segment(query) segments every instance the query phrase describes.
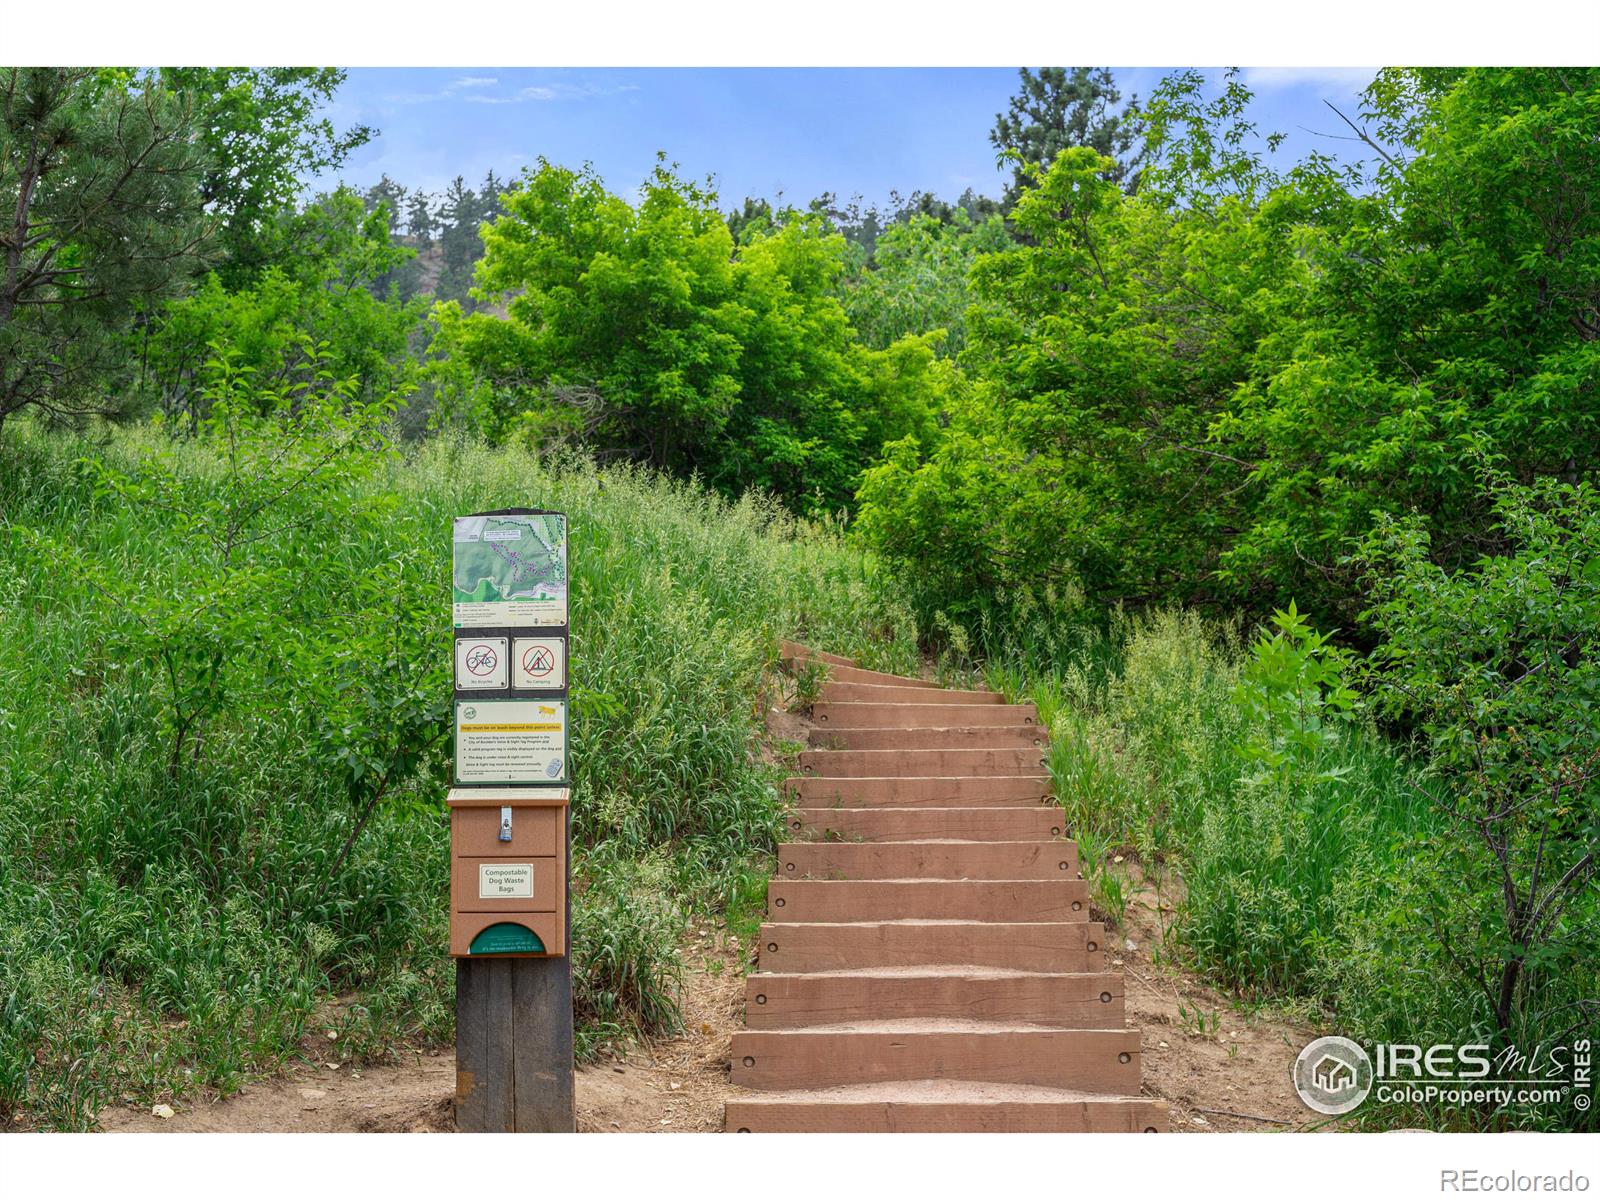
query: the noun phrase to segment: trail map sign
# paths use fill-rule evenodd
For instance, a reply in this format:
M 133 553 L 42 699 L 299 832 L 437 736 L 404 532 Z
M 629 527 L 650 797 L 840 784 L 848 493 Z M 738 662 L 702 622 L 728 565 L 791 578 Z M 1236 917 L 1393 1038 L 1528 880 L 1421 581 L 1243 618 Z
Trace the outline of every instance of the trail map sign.
M 456 766 L 454 781 L 458 787 L 561 787 L 567 783 L 566 724 L 568 585 L 566 514 L 530 509 L 511 509 L 459 517 L 453 521 L 452 609 L 455 628 Z
M 508 513 L 460 517 L 454 522 L 453 618 L 456 628 L 542 627 L 567 625 L 567 533 L 564 513 Z

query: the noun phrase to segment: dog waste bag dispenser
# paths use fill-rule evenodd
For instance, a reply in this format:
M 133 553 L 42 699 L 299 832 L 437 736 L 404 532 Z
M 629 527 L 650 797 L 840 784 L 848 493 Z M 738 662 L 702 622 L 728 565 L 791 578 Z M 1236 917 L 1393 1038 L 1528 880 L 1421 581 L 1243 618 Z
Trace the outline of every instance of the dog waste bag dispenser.
M 513 509 L 456 518 L 453 531 L 454 719 L 454 778 L 448 801 L 451 812 L 451 955 L 458 957 L 547 957 L 567 954 L 569 765 L 568 748 L 568 587 L 567 522 L 565 514 L 531 509 Z

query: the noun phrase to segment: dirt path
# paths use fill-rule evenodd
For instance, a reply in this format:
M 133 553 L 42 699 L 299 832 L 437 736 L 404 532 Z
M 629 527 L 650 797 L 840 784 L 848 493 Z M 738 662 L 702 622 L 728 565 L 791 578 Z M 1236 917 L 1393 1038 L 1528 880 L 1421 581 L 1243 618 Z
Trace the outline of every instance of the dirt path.
M 1168 1101 L 1172 1132 L 1303 1131 L 1327 1121 L 1303 1106 L 1293 1091 L 1290 1072 L 1302 1047 L 1324 1031 L 1275 1015 L 1251 1015 L 1191 973 L 1158 960 L 1164 926 L 1154 890 L 1136 893 L 1115 936 L 1112 961 L 1126 973 L 1126 1021 L 1143 1029 L 1144 1092 Z
M 407 1050 L 397 1065 L 333 1066 L 332 1043 L 310 1036 L 302 1045 L 303 1060 L 279 1077 L 250 1085 L 227 1099 L 178 1106 L 170 1118 L 155 1117 L 147 1107 L 114 1107 L 100 1113 L 101 1129 L 110 1132 L 447 1132 L 454 1129 L 455 1058 L 449 1050 Z M 629 1054 L 581 1069 L 576 1082 L 579 1132 L 679 1132 L 720 1130 L 726 1083 L 729 1039 L 740 1018 L 743 1000 L 741 953 L 728 933 L 709 924 L 694 930 L 684 947 L 686 1031 L 682 1037 L 634 1047 Z

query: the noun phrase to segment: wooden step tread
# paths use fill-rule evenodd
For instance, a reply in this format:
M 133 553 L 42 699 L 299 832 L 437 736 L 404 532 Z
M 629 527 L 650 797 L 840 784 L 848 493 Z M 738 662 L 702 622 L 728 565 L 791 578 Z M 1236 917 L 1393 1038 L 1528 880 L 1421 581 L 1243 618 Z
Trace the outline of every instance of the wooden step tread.
M 947 840 L 974 842 L 1006 842 L 1065 838 L 1067 826 L 1060 808 L 1035 802 L 1031 805 L 1007 805 L 951 807 L 936 806 L 806 807 L 795 809 L 786 818 L 787 831 L 797 841 L 883 843 Z
M 848 841 L 802 841 L 781 843 L 777 849 L 778 876 L 785 879 L 856 880 L 1037 880 L 1078 878 L 1079 866 L 1076 843 L 1064 839 L 1003 842 L 948 839 L 944 840 Z
M 932 963 L 907 966 L 875 966 L 818 970 L 795 973 L 757 971 L 746 977 L 752 979 L 790 979 L 794 980 L 874 978 L 940 978 L 957 977 L 983 980 L 1032 979 L 1075 982 L 1086 981 L 1113 983 L 1120 990 L 1123 978 L 1122 973 L 1099 971 L 1090 972 L 1046 971 L 1029 968 L 993 967 L 959 963 Z
M 899 702 L 918 704 L 931 704 L 930 697 L 938 697 L 938 703 L 945 705 L 1001 705 L 1007 703 L 1004 693 L 974 690 L 933 689 L 912 685 L 895 685 L 843 682 L 825 682 L 818 694 L 818 702 L 843 702 L 866 703 Z
M 1127 1094 L 1139 1088 L 1140 1033 L 1118 1029 L 1064 1029 L 1045 1026 L 971 1022 L 907 1020 L 830 1028 L 805 1028 L 737 1031 L 731 1037 L 732 1084 L 762 1089 L 827 1087 L 895 1080 L 948 1079 L 1070 1088 L 1096 1093 Z
M 770 921 L 762 925 L 758 945 L 760 970 L 793 973 L 881 966 L 920 966 L 928 964 L 956 964 L 1070 972 L 1090 972 L 1104 969 L 1106 938 L 1104 927 L 1099 922 L 1077 921 L 1050 922 L 895 919 L 881 921 L 799 922 Z M 775 917 L 784 910 L 771 910 Z
M 969 776 L 949 775 L 843 776 L 827 777 L 815 775 L 790 777 L 783 782 L 784 791 L 806 807 L 905 806 L 955 807 L 996 804 L 1014 807 L 1026 803 L 1051 803 L 1055 787 L 1048 774 L 1035 774 Z
M 1170 1128 L 1166 1103 L 1140 1096 L 1095 1094 L 1075 1090 L 1016 1084 L 960 1081 L 939 1079 L 860 1084 L 835 1088 L 763 1092 L 741 1089 L 730 1095 L 725 1107 L 725 1128 L 731 1132 L 910 1132 L 933 1133 L 974 1132 L 1165 1132 Z
M 818 699 L 811 708 L 812 719 L 819 728 L 886 729 L 914 729 L 983 726 L 1039 725 L 1038 711 L 1033 704 L 952 704 L 947 702 L 927 703 L 942 693 L 924 691 L 921 699 Z
M 1011 921 L 1088 921 L 1088 888 L 1083 880 L 1064 878 L 1021 880 L 945 880 L 933 879 L 837 880 L 781 878 L 768 883 L 769 914 L 789 922 L 890 920 L 908 917 L 942 917 L 980 922 Z
M 963 749 L 994 749 L 1043 746 L 1046 739 L 1046 732 L 1037 724 L 1014 724 L 943 726 L 922 728 L 848 727 L 820 726 L 809 730 L 808 740 L 811 749 L 828 750 Z
M 944 966 L 934 967 L 784 974 L 759 972 L 746 977 L 745 1019 L 749 1029 L 805 1029 L 841 1032 L 869 1027 L 876 1031 L 927 1029 L 932 1021 L 945 1028 L 991 1028 L 1001 1024 L 1016 1028 L 1092 1029 L 1121 1027 L 1124 1017 L 1122 978 L 1107 972 L 1049 973 Z
M 780 657 L 788 659 L 815 659 L 821 662 L 844 666 L 855 666 L 854 659 L 824 651 L 814 650 L 802 644 L 784 639 L 780 644 Z
M 1106 1045 L 1114 1044 L 1124 1050 L 1130 1045 L 1137 1052 L 1140 1034 L 1134 1030 L 1088 1026 L 1065 1030 L 1056 1025 L 1010 1019 L 1004 1020 L 946 1017 L 902 1017 L 898 1018 L 866 1019 L 808 1026 L 800 1029 L 737 1031 L 733 1034 L 735 1042 L 742 1038 L 759 1036 L 808 1037 L 814 1035 L 865 1035 L 902 1038 L 931 1037 L 998 1037 L 1012 1034 L 1049 1035 L 1048 1041 L 1066 1035 L 1103 1037 Z
M 846 665 L 821 662 L 803 657 L 784 656 L 784 663 L 792 670 L 803 670 L 811 666 L 820 666 L 825 672 L 826 680 L 833 682 L 864 683 L 891 686 L 907 686 L 925 689 L 931 692 L 942 690 L 935 681 L 919 677 L 907 676 Z

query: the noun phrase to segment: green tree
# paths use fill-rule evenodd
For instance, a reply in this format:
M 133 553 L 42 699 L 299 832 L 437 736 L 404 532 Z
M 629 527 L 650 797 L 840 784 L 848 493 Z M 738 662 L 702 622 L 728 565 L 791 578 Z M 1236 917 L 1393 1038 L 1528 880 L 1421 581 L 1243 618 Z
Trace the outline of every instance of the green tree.
M 438 219 L 433 209 L 434 202 L 433 197 L 420 189 L 411 191 L 406 210 L 406 221 L 407 233 L 417 250 L 428 250 L 433 242 L 433 232 L 438 226 Z
M 321 113 L 347 77 L 343 69 L 300 67 L 254 68 L 222 67 L 168 67 L 160 71 L 161 84 L 187 101 L 197 114 L 196 139 L 208 162 L 200 193 L 207 211 L 219 219 L 221 244 L 226 256 L 221 266 L 225 282 L 233 287 L 269 265 L 256 234 L 295 202 L 307 180 L 339 168 L 351 152 L 368 142 L 378 131 L 360 123 L 342 131 Z
M 1006 113 L 997 114 L 989 140 L 999 153 L 1015 157 L 1014 176 L 1004 199 L 1007 207 L 1015 203 L 1028 182 L 1027 166 L 1046 167 L 1066 148 L 1087 147 L 1114 161 L 1103 169 L 1107 178 L 1131 188 L 1135 187 L 1140 153 L 1134 149 L 1139 132 L 1139 110 L 1136 96 L 1118 112 L 1122 97 L 1109 68 L 1047 67 L 1034 72 L 1028 68 L 1019 69 L 1019 89 L 1011 99 Z
M 388 177 L 386 173 L 381 176 L 378 183 L 370 187 L 365 194 L 365 202 L 369 211 L 375 211 L 382 207 L 385 212 L 388 232 L 391 237 L 395 236 L 401 217 L 405 210 L 406 189 Z
M 442 198 L 440 212 L 440 241 L 443 263 L 437 291 L 439 296 L 462 301 L 470 309 L 474 303 L 468 292 L 472 282 L 473 267 L 485 251 L 479 228 L 483 217 L 482 203 L 476 193 L 465 185 L 464 177 L 458 176 L 451 181 Z
M 1021 553 L 1028 529 L 994 537 L 994 558 L 970 575 L 1025 589 L 1074 580 L 1097 605 L 1177 600 L 1230 603 L 1264 614 L 1296 597 L 1308 612 L 1361 638 L 1360 591 L 1348 548 L 1373 527 L 1374 513 L 1425 512 L 1439 562 L 1461 567 L 1502 537 L 1473 479 L 1468 447 L 1480 445 L 1518 479 L 1592 480 L 1600 466 L 1600 196 L 1600 148 L 1592 136 L 1600 106 L 1600 71 L 1474 69 L 1382 72 L 1366 96 L 1357 134 L 1372 143 L 1375 166 L 1343 165 L 1316 154 L 1281 172 L 1267 162 L 1277 135 L 1259 136 L 1250 118 L 1250 95 L 1233 73 L 1215 88 L 1195 71 L 1164 79 L 1145 111 L 1150 134 L 1139 192 L 1126 196 L 1108 177 L 1106 160 L 1080 146 L 1035 169 L 1011 216 L 1024 244 L 977 257 L 962 361 L 976 400 L 954 411 L 951 437 L 890 458 L 872 479 L 863 522 L 909 554 L 938 540 L 916 523 L 934 519 L 927 489 L 964 480 L 964 439 L 1019 465 L 1004 475 L 999 511 L 1029 512 L 1057 532 L 1056 548 Z M 909 557 L 905 573 L 917 583 L 942 577 Z
M 845 279 L 841 299 L 856 331 L 867 345 L 882 349 L 903 336 L 944 332 L 938 353 L 950 357 L 960 352 L 966 344 L 965 313 L 972 300 L 967 279 L 978 254 L 996 252 L 1011 244 L 1002 218 L 994 214 L 975 224 L 964 207 L 947 207 L 943 216 L 915 211 L 892 223 L 876 237 L 871 262 Z
M 485 227 L 486 253 L 478 272 L 481 297 L 504 302 L 506 318 L 445 305 L 436 314 L 441 343 L 455 370 L 455 405 L 494 437 L 522 434 L 540 443 L 576 439 L 603 457 L 639 460 L 681 474 L 697 473 L 730 495 L 753 485 L 769 488 L 804 509 L 847 504 L 863 466 L 887 439 L 932 429 L 932 402 L 945 381 L 925 340 L 877 353 L 859 345 L 833 290 L 848 248 L 817 216 L 789 211 L 737 247 L 712 193 L 658 165 L 635 207 L 609 192 L 597 176 L 544 163 L 503 196 L 508 215 Z
M 1353 615 L 1354 567 L 1341 561 L 1347 540 L 1369 530 L 1373 511 L 1427 513 L 1434 555 L 1457 567 L 1496 547 L 1502 534 L 1475 481 L 1469 446 L 1480 444 L 1517 479 L 1594 480 L 1600 461 L 1600 148 L 1592 133 L 1600 119 L 1600 71 L 1593 69 L 1487 69 L 1382 72 L 1366 95 L 1365 110 L 1380 157 L 1368 187 L 1347 191 L 1326 167 L 1295 180 L 1299 192 L 1330 197 L 1318 233 L 1299 250 L 1316 264 L 1300 320 L 1262 347 L 1251 379 L 1216 425 L 1215 438 L 1251 466 L 1252 512 L 1220 566 L 1234 587 L 1296 588 L 1345 619 Z
M 207 169 L 193 103 L 173 94 L 151 73 L 42 68 L 0 69 L 0 252 L 0 426 L 11 412 L 34 405 L 55 416 L 117 412 L 125 403 L 103 380 L 124 358 L 120 337 L 131 321 L 177 291 L 201 262 L 210 228 L 200 215 L 199 190 Z
M 216 345 L 228 346 L 232 369 L 249 373 L 257 394 L 273 398 L 283 388 L 308 386 L 321 372 L 332 371 L 363 404 L 406 389 L 413 383 L 417 366 L 409 347 L 427 306 L 424 299 L 401 300 L 398 284 L 378 285 L 412 262 L 415 252 L 390 239 L 386 206 L 369 212 L 360 196 L 344 188 L 295 214 L 282 216 L 259 234 L 261 247 L 274 261 L 250 285 L 230 290 L 214 272 L 191 295 L 168 304 L 144 351 L 146 381 L 168 418 L 186 417 L 192 426 L 207 417 Z
M 1466 995 L 1477 1026 L 1524 1047 L 1596 1028 L 1600 1006 L 1592 986 L 1600 942 L 1600 900 L 1593 885 L 1600 868 L 1600 648 L 1600 500 L 1592 486 L 1547 478 L 1522 486 L 1491 469 L 1486 490 L 1500 549 L 1459 570 L 1441 568 L 1424 518 L 1384 519 L 1364 543 L 1360 559 L 1372 604 L 1369 616 L 1381 639 L 1368 672 L 1383 713 L 1416 729 L 1430 752 L 1429 795 L 1450 820 L 1421 852 L 1433 879 L 1450 881 L 1450 891 L 1434 893 L 1421 912 L 1460 991 Z

